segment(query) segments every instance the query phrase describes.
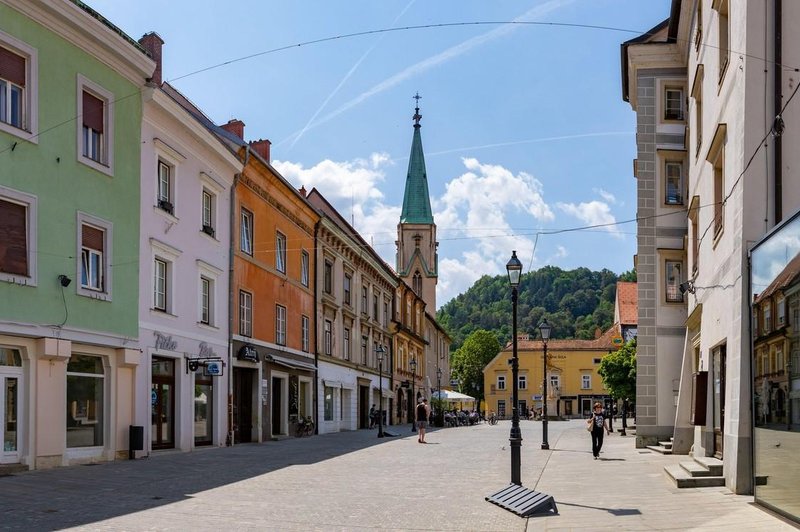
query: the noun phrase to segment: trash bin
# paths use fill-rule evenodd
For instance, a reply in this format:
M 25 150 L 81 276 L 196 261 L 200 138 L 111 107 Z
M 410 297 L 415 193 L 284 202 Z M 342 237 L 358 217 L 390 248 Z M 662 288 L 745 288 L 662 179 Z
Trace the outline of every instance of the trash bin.
M 135 459 L 135 451 L 140 451 L 144 450 L 144 426 L 139 426 L 129 425 L 129 459 Z

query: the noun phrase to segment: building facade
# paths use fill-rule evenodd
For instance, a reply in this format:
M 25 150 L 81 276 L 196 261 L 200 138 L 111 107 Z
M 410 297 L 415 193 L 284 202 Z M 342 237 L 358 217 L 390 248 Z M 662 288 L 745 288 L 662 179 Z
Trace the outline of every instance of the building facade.
M 317 392 L 320 398 L 318 405 L 319 433 L 325 433 L 370 427 L 369 413 L 373 405 L 385 413 L 386 424 L 392 423 L 388 414 L 392 409 L 392 364 L 393 344 L 390 332 L 394 294 L 398 281 L 393 271 L 331 205 L 317 189 L 313 189 L 306 197 L 321 215 L 316 234 L 316 259 L 318 266 L 315 282 L 317 288 L 316 325 L 319 331 L 316 346 L 318 374 Z M 383 360 L 379 363 L 377 356 L 379 345 L 383 352 Z
M 163 42 L 157 34 L 149 33 L 139 40 L 158 64 L 145 92 L 141 140 L 141 212 L 139 286 L 139 345 L 143 355 L 141 369 L 137 374 L 136 424 L 144 427 L 145 452 L 163 449 L 190 450 L 197 446 L 225 445 L 228 431 L 228 381 L 228 315 L 230 232 L 230 191 L 235 175 L 242 169 L 238 158 L 184 106 L 186 100 L 174 87 L 162 82 L 161 50 Z
M 142 364 L 138 346 L 138 297 L 140 129 L 143 105 L 138 94 L 156 66 L 140 46 L 86 6 L 70 2 L 30 2 L 6 0 L 0 2 L 0 92 L 4 101 L 0 117 L 0 311 L 0 419 L 6 420 L 0 427 L 0 463 L 33 469 L 128 457 L 128 426 L 134 423 L 135 381 Z

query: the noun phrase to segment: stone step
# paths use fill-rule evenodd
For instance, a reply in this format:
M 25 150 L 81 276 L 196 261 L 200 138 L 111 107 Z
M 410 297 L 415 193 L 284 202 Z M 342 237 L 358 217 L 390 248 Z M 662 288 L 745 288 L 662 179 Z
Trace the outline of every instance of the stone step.
M 717 458 L 711 457 L 694 457 L 694 461 L 709 470 L 710 474 L 713 476 L 723 476 L 723 462 Z
M 725 485 L 725 479 L 721 476 L 713 476 L 697 477 L 691 476 L 680 464 L 667 465 L 664 469 L 666 474 L 674 483 L 679 488 L 715 487 L 720 487 Z
M 667 448 L 661 445 L 651 445 L 646 448 L 664 455 L 672 454 L 672 450 L 671 448 Z
M 680 462 L 680 466 L 688 473 L 693 477 L 703 477 L 712 476 L 710 471 L 698 463 L 694 461 L 683 461 L 685 462 Z
M 658 441 L 659 445 L 669 449 L 672 449 L 672 445 L 673 445 L 672 439 L 669 440 L 671 441 Z

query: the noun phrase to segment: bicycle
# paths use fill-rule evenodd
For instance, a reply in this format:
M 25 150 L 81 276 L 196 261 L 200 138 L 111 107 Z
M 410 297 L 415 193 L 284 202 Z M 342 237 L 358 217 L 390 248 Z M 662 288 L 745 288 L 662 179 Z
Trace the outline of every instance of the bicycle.
M 314 432 L 314 420 L 309 416 L 305 418 L 303 417 L 299 417 L 297 424 L 295 433 L 296 437 L 311 436 Z
M 496 415 L 493 412 L 487 419 L 487 420 L 490 425 L 495 425 L 498 423 L 498 419 Z

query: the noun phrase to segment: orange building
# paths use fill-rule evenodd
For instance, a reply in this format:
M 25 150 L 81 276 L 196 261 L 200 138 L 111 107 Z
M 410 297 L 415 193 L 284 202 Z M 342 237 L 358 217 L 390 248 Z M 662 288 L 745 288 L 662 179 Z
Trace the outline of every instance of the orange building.
M 235 442 L 263 441 L 293 434 L 299 419 L 313 417 L 315 400 L 314 388 L 315 376 L 315 304 L 313 280 L 315 273 L 314 232 L 319 216 L 303 196 L 270 165 L 269 140 L 244 143 L 244 124 L 235 119 L 222 126 L 230 135 L 229 141 L 239 144 L 238 152 L 244 168 L 236 181 L 233 206 L 233 272 L 231 284 L 232 347 L 234 355 L 232 372 L 232 421 Z

